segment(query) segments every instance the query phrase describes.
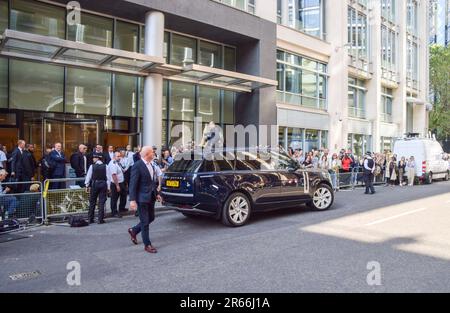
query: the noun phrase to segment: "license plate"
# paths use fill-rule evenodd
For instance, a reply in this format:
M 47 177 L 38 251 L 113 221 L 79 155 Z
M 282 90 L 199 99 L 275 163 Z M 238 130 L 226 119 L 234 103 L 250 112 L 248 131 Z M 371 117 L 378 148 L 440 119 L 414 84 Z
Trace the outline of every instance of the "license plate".
M 169 187 L 175 188 L 179 188 L 180 184 L 180 182 L 179 181 L 171 180 L 167 180 L 166 182 L 166 186 Z

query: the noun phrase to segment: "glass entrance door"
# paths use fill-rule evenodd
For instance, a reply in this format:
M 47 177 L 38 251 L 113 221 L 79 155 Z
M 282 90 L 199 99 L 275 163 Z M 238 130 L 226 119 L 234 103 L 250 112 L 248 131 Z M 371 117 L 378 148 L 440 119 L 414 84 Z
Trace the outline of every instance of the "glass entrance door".
M 81 144 L 87 145 L 89 149 L 92 149 L 98 141 L 98 123 L 94 120 L 87 120 L 65 121 L 49 119 L 44 119 L 43 127 L 44 129 L 44 148 L 53 147 L 54 144 L 58 142 L 62 143 L 65 156 L 67 161 L 69 161 L 71 154 L 78 150 L 78 146 Z

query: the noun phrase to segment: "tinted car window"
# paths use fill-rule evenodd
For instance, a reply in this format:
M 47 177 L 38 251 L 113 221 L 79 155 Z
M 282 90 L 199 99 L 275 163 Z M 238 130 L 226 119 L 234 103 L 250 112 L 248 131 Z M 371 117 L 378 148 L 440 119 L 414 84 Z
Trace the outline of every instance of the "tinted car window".
M 272 160 L 274 164 L 276 170 L 294 170 L 294 169 L 298 168 L 298 163 L 287 155 L 277 152 L 272 152 Z
M 175 160 L 173 164 L 169 167 L 167 171 L 169 172 L 178 173 L 192 173 L 197 172 L 197 171 L 202 164 L 202 160 L 186 160 L 180 159 L 182 160 Z
M 249 153 L 244 152 L 237 154 L 238 159 L 236 162 L 236 170 L 274 170 L 275 168 L 273 161 L 269 153 L 264 155 L 258 153 L 257 155 Z
M 215 172 L 228 171 L 232 171 L 233 169 L 233 165 L 234 161 L 232 160 L 205 160 L 200 170 L 200 172 Z

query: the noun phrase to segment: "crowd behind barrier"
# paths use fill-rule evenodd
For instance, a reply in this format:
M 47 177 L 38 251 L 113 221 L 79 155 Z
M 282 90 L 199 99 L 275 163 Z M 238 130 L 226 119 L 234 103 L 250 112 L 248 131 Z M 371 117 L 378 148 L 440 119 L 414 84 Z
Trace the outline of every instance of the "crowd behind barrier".
M 77 150 L 68 159 L 64 154 L 61 143 L 56 143 L 53 147 L 46 149 L 44 155 L 39 161 L 34 158 L 34 144 L 26 144 L 24 140 L 19 140 L 17 146 L 9 153 L 4 146 L 0 144 L 0 233 L 22 229 L 46 223 L 53 218 L 70 216 L 76 214 L 86 214 L 89 208 L 89 190 L 85 188 L 86 176 L 95 156 L 101 156 L 100 160 L 109 167 L 114 165 L 123 174 L 109 179 L 112 189 L 118 188 L 109 195 L 118 195 L 121 189 L 128 193 L 131 168 L 140 158 L 140 146 L 134 149 L 130 146 L 119 148 L 108 146 L 106 152 L 100 144 L 90 148 L 84 144 L 80 144 Z M 330 174 L 334 190 L 359 187 L 364 185 L 364 156 L 356 155 L 350 150 L 342 149 L 338 152 L 331 154 L 328 149 L 314 149 L 304 153 L 302 149 L 295 149 L 289 148 L 287 152 L 291 157 L 297 161 L 300 168 L 313 168 L 327 170 Z M 411 184 L 411 178 L 408 178 L 408 167 L 415 167 L 414 161 L 402 159 L 398 161 L 397 156 L 387 150 L 382 153 L 374 153 L 370 156 L 375 162 L 374 184 L 397 185 Z M 192 150 L 194 146 L 192 143 L 186 146 L 174 147 L 162 150 L 161 154 L 156 151 L 156 164 L 164 172 L 173 162 L 176 154 Z M 110 211 L 115 212 L 117 208 L 112 208 L 113 204 L 117 206 L 117 197 L 114 201 L 109 201 Z M 65 170 L 70 160 L 70 171 Z M 127 211 L 126 207 L 118 210 Z

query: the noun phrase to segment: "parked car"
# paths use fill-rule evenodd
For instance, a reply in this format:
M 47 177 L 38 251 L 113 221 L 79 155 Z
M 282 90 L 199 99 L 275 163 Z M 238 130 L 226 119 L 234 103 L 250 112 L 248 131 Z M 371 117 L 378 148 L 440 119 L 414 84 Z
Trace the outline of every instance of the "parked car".
M 164 174 L 162 181 L 162 195 L 165 205 L 174 208 L 186 216 L 205 215 L 211 216 L 228 226 L 242 226 L 248 222 L 252 213 L 259 211 L 266 211 L 298 206 L 304 204 L 313 209 L 319 211 L 328 210 L 334 203 L 334 194 L 329 173 L 326 171 L 309 169 L 305 170 L 300 169 L 297 162 L 291 158 L 283 151 L 279 150 L 247 152 L 243 150 L 236 150 L 206 155 L 191 153 L 178 154 L 174 162 Z
M 416 164 L 416 175 L 420 180 L 430 184 L 437 179 L 443 179 L 448 181 L 450 175 L 448 159 L 448 155 L 444 153 L 443 149 L 438 141 L 431 139 L 426 139 L 414 137 L 415 138 L 406 138 L 395 142 L 393 153 L 397 155 L 398 159 L 402 157 L 408 158 L 414 156 Z

